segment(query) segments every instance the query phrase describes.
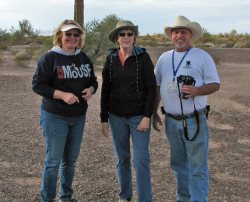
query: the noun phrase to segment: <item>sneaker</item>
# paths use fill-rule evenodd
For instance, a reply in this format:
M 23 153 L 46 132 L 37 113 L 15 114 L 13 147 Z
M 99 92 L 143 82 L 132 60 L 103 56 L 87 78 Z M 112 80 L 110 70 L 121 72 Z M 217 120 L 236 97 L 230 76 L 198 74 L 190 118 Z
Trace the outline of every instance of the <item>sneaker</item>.
M 60 198 L 59 202 L 77 202 L 77 200 L 75 199 L 69 199 L 61 200 Z

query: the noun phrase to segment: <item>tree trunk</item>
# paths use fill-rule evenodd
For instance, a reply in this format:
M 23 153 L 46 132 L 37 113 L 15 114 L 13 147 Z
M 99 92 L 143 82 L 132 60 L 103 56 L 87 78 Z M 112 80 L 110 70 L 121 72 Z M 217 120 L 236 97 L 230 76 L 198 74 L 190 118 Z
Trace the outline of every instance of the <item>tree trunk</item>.
M 84 0 L 75 0 L 74 11 L 74 20 L 77 21 L 83 28 L 84 22 Z

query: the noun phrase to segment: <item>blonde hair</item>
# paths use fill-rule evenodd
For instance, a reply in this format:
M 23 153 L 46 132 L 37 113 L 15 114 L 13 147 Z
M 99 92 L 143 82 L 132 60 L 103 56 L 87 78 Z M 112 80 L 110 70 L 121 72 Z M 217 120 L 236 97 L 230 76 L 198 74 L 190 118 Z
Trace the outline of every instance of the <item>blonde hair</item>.
M 69 20 L 67 19 L 63 21 L 56 29 L 53 36 L 53 42 L 54 46 L 60 46 L 61 48 L 62 44 L 61 37 L 62 36 L 62 32 L 61 30 L 64 25 L 67 25 L 72 24 L 76 26 L 80 29 L 82 30 L 82 28 L 76 21 L 72 20 Z M 82 48 L 84 46 L 85 40 L 85 32 L 81 33 L 80 31 L 80 40 L 78 45 L 77 48 Z

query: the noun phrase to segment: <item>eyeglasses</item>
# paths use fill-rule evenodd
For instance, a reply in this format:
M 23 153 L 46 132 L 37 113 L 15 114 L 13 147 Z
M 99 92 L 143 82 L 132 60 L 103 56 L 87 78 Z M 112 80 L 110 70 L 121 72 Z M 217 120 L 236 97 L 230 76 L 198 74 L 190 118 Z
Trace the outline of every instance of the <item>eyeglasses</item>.
M 76 33 L 73 33 L 67 32 L 66 31 L 65 36 L 69 37 L 74 36 L 76 38 L 80 37 L 80 34 Z
M 124 33 L 122 32 L 118 34 L 120 37 L 125 37 L 126 36 L 130 37 L 134 36 L 134 33 L 132 32 Z

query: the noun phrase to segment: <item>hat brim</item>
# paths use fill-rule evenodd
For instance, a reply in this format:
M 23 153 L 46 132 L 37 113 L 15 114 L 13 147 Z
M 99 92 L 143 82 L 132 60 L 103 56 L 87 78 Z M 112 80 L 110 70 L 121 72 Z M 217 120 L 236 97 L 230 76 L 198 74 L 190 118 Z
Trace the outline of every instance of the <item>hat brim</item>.
M 172 26 L 174 27 L 166 26 L 164 29 L 164 30 L 168 38 L 171 40 L 171 33 L 172 29 L 183 28 L 189 29 L 192 33 L 192 36 L 191 41 L 193 42 L 198 40 L 202 35 L 202 30 L 201 26 L 197 23 L 196 22 L 193 22 L 189 23 L 184 26 Z
M 115 29 L 110 32 L 108 38 L 109 36 L 110 42 L 111 40 L 114 44 L 116 42 L 115 39 L 116 41 L 116 36 L 118 32 L 119 31 L 125 29 L 129 29 L 135 32 L 136 35 L 138 35 L 138 27 L 137 25 L 135 26 L 123 26 Z
M 81 35 L 82 34 L 84 33 L 83 29 L 82 29 L 79 27 L 73 24 L 69 24 L 64 26 L 63 26 L 61 30 L 63 32 L 68 31 L 72 29 L 76 29 L 80 31 Z

